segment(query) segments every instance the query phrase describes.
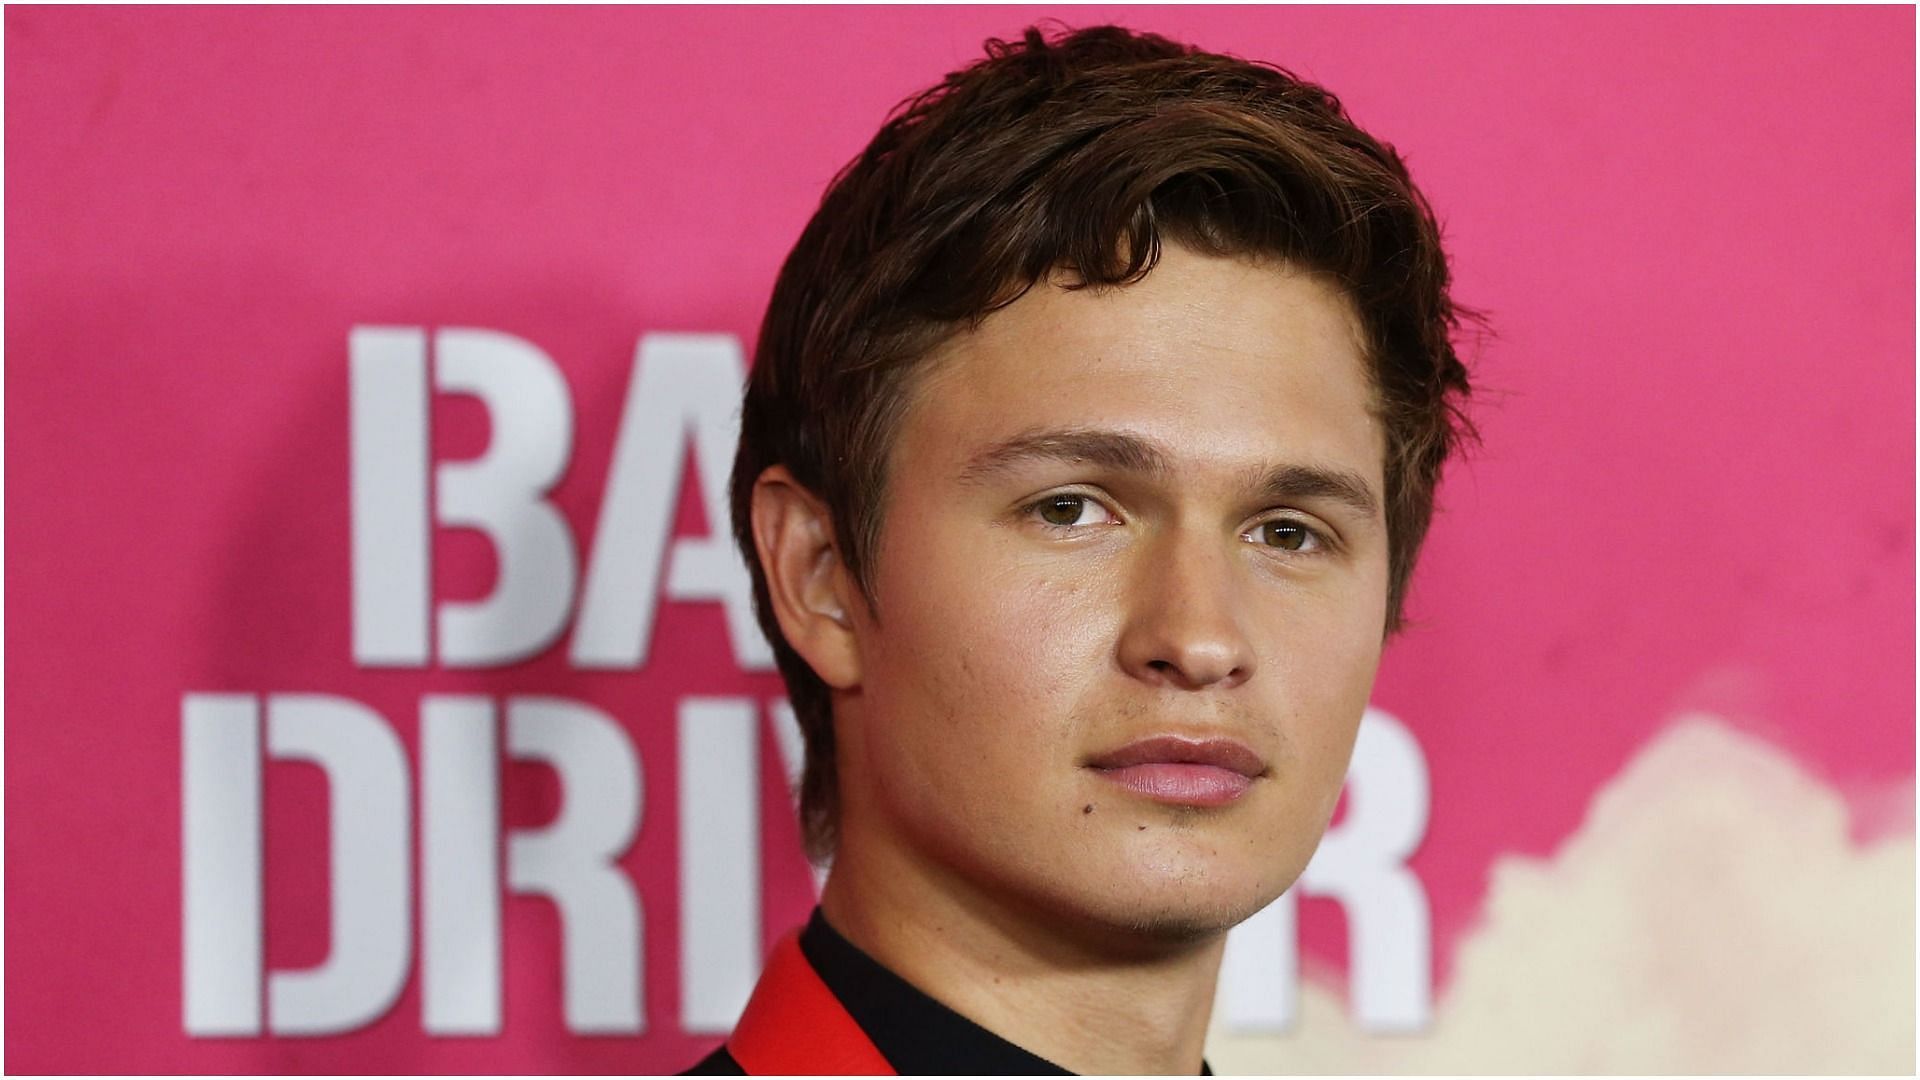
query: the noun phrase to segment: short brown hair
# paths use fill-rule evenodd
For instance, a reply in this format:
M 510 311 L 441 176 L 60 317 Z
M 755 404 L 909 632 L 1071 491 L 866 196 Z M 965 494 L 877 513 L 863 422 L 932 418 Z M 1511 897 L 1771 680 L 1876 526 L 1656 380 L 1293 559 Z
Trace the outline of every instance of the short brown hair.
M 745 394 L 731 493 L 733 531 L 752 574 L 757 617 L 771 642 L 806 741 L 799 811 L 808 853 L 823 860 L 837 844 L 839 807 L 830 690 L 786 641 L 775 616 L 751 531 L 751 492 L 762 471 L 780 463 L 829 507 L 837 551 L 871 605 L 871 560 L 881 528 L 889 450 L 920 359 L 953 333 L 978 323 L 1060 269 L 1072 274 L 1074 288 L 1123 286 L 1148 274 L 1167 240 L 1210 254 L 1268 256 L 1328 278 L 1352 300 L 1359 318 L 1387 449 L 1384 465 L 1390 577 L 1386 630 L 1399 630 L 1406 585 L 1430 520 L 1441 465 L 1473 428 L 1459 407 L 1470 385 L 1450 339 L 1459 322 L 1435 217 L 1396 153 L 1353 125 L 1335 96 L 1276 67 L 1205 52 L 1152 35 L 1105 25 L 1049 37 L 1033 27 L 1017 42 L 988 40 L 985 57 L 899 105 L 867 148 L 836 176 L 777 276 Z

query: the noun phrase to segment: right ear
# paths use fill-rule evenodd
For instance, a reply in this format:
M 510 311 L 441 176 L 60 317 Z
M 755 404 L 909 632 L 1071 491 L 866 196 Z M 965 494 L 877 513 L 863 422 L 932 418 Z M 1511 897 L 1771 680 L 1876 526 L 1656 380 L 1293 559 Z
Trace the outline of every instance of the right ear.
M 802 486 L 782 464 L 764 470 L 753 484 L 750 508 L 752 534 L 776 618 L 788 642 L 828 686 L 844 690 L 857 686 L 862 676 L 859 649 L 849 613 L 856 589 L 834 543 L 831 514 L 823 502 Z

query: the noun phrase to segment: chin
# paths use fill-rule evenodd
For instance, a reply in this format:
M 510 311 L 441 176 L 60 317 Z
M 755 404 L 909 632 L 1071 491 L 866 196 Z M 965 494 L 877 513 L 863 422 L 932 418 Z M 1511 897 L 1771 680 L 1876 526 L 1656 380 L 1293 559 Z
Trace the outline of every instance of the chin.
M 1253 914 L 1258 908 L 1246 910 L 1238 906 L 1189 907 L 1144 909 L 1131 913 L 1121 928 L 1133 936 L 1167 944 L 1184 944 L 1208 940 L 1224 933 Z
M 1149 947 L 1186 946 L 1213 941 L 1275 900 L 1297 875 L 1278 875 L 1279 867 L 1267 867 L 1264 876 L 1251 866 L 1227 868 L 1215 865 L 1168 866 L 1163 863 L 1149 867 L 1129 866 L 1108 877 L 1105 887 L 1089 893 L 1083 889 L 1056 898 L 1078 918 L 1103 931 L 1101 936 L 1127 939 Z M 1099 879 L 1091 873 L 1079 879 L 1080 883 Z

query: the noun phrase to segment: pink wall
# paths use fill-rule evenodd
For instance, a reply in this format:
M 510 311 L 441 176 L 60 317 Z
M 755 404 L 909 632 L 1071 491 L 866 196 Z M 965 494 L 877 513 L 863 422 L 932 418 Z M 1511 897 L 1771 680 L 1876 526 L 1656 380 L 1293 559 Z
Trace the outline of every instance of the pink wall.
M 1485 448 L 1451 473 L 1411 605 L 1417 625 L 1390 648 L 1374 700 L 1418 734 L 1434 794 L 1428 836 L 1412 863 L 1433 907 L 1435 994 L 1452 978 L 1456 942 L 1479 922 L 1495 858 L 1547 855 L 1580 826 L 1595 793 L 1680 712 L 1708 711 L 1777 747 L 1848 801 L 1854 842 L 1912 833 L 1914 760 L 1914 15 L 1911 9 L 953 8 L 916 9 L 257 10 L 9 9 L 6 14 L 6 1056 L 22 1071 L 647 1071 L 680 1068 L 715 1040 L 679 1030 L 673 708 L 687 694 L 777 695 L 776 677 L 737 669 L 716 604 L 663 603 L 648 664 L 637 671 L 579 671 L 562 642 L 523 664 L 476 670 L 362 668 L 351 654 L 347 341 L 353 325 L 490 327 L 537 344 L 565 374 L 577 418 L 571 462 L 553 497 L 587 556 L 638 338 L 656 330 L 753 334 L 776 267 L 830 178 L 899 98 L 1040 16 L 1124 23 L 1287 66 L 1334 89 L 1362 124 L 1399 148 L 1438 209 L 1457 260 L 1457 298 L 1489 311 L 1498 336 L 1472 348 Z M 423 693 L 563 694 L 617 715 L 646 765 L 646 816 L 625 858 L 644 908 L 645 1035 L 577 1037 L 560 1025 L 557 922 L 544 900 L 507 899 L 505 1025 L 499 1038 L 428 1038 L 415 979 L 375 1024 L 329 1037 L 189 1038 L 182 1027 L 181 696 L 201 692 L 341 694 L 379 710 L 413 754 Z M 325 788 L 316 769 L 271 764 L 266 795 L 266 967 L 299 969 L 327 956 Z M 775 778 L 765 779 L 767 934 L 803 916 L 809 889 Z M 491 588 L 494 555 L 477 533 L 435 536 L 437 598 L 473 599 Z M 545 822 L 560 798 L 549 775 L 521 764 L 506 772 L 502 808 L 509 827 Z M 434 460 L 480 453 L 488 421 L 470 400 L 435 400 Z M 1347 931 L 1330 901 L 1306 901 L 1301 945 L 1312 967 L 1344 969 Z M 708 528 L 684 491 L 678 533 Z

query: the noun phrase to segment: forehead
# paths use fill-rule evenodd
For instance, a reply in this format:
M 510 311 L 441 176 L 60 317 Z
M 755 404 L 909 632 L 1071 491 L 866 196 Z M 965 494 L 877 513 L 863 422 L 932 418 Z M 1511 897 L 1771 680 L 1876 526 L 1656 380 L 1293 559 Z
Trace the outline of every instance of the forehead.
M 895 448 L 895 475 L 932 469 L 953 476 L 982 448 L 1023 434 L 1056 429 L 1120 430 L 1168 448 L 1176 472 L 1242 471 L 1302 462 L 1339 466 L 1380 482 L 1384 448 L 1353 306 L 1339 290 L 1319 277 L 1268 261 L 1210 257 L 1168 244 L 1155 268 L 1140 282 L 1117 289 L 1066 289 L 1056 282 L 1037 285 L 1017 301 L 947 342 L 930 357 Z

